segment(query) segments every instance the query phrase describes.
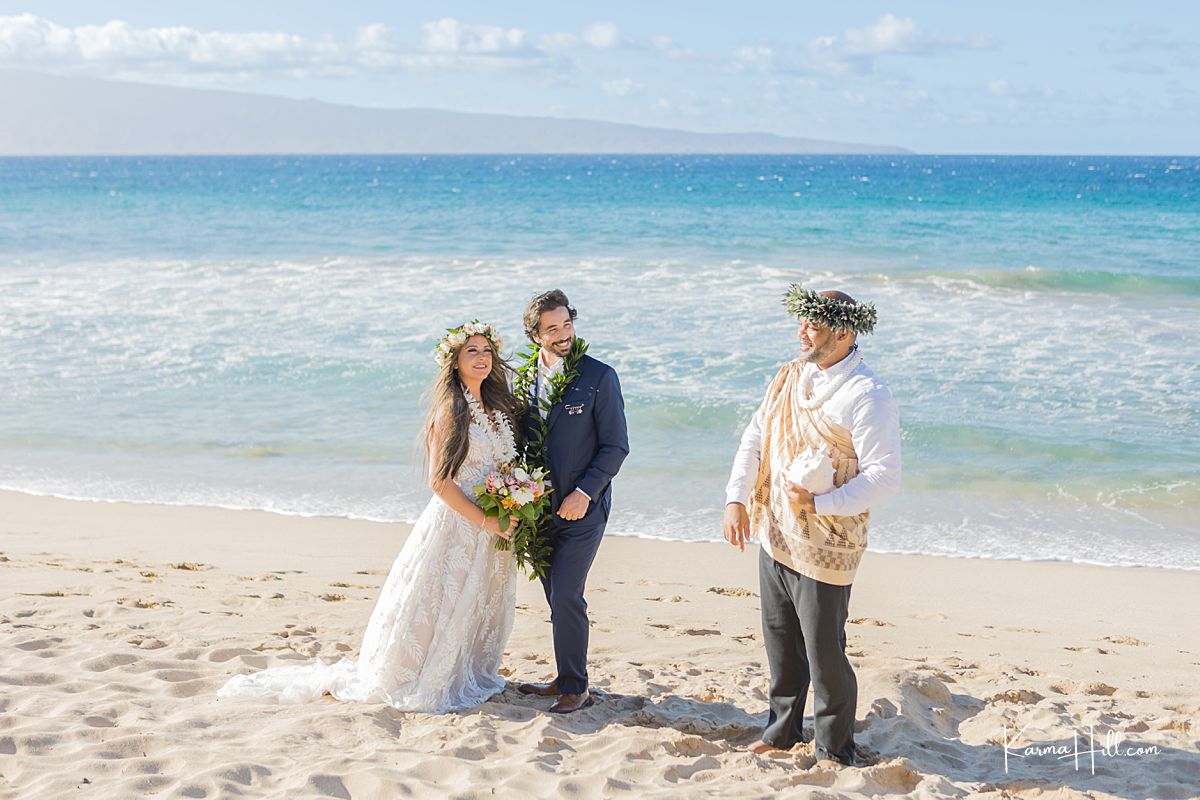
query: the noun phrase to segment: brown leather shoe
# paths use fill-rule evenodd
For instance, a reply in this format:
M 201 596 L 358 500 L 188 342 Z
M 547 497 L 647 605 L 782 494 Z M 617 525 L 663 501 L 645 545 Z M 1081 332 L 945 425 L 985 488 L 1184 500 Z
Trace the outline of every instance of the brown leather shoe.
M 555 681 L 549 683 L 523 683 L 518 686 L 518 691 L 523 694 L 540 696 L 541 697 L 557 697 L 560 693 Z
M 555 713 L 562 714 L 571 713 L 594 705 L 594 700 L 589 691 L 585 689 L 582 694 L 564 694 L 548 709 L 550 713 Z

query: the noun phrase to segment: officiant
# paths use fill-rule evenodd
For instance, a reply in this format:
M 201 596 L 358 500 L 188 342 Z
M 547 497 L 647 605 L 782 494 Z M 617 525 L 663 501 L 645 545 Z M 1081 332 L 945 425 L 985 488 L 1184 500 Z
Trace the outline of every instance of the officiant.
M 753 535 L 761 545 L 759 568 L 762 624 L 770 675 L 768 724 L 752 750 L 760 754 L 775 749 L 789 749 L 802 740 L 804 709 L 810 682 L 814 693 L 814 756 L 844 765 L 855 764 L 853 733 L 858 683 L 845 651 L 845 627 L 852 584 L 867 542 L 869 510 L 898 491 L 901 473 L 901 439 L 897 407 L 886 384 L 864 364 L 856 339 L 875 330 L 876 309 L 839 291 L 816 292 L 793 284 L 784 297 L 785 309 L 799 320 L 799 355 L 780 369 L 741 438 L 727 487 L 724 532 L 727 541 L 742 550 Z

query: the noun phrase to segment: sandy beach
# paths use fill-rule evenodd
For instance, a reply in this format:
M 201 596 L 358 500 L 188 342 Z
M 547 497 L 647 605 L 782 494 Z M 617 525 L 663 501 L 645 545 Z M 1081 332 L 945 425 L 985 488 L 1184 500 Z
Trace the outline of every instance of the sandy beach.
M 401 525 L 199 508 L 80 502 L 0 492 L 0 797 L 606 797 L 911 796 L 1184 798 L 1200 795 L 1200 637 L 1192 617 L 1200 599 L 1200 572 L 867 554 L 854 585 L 848 639 L 859 683 L 857 742 L 866 767 L 835 770 L 815 766 L 807 745 L 771 758 L 746 753 L 766 717 L 766 672 L 758 619 L 757 547 L 742 554 L 724 545 L 607 538 L 591 574 L 588 595 L 593 626 L 590 668 L 598 703 L 567 718 L 544 714 L 547 701 L 519 695 L 515 683 L 553 676 L 548 613 L 539 585 L 522 580 L 505 669 L 510 688 L 475 711 L 442 717 L 398 712 L 386 706 L 328 702 L 287 706 L 215 698 L 228 676 L 273 665 L 354 655 L 380 585 L 408 530 Z

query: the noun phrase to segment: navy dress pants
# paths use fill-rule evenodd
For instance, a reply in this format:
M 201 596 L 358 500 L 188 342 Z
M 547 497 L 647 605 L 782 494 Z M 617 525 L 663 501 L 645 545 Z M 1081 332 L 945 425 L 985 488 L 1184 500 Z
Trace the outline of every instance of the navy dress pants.
M 563 524 L 557 520 L 549 532 L 554 548 L 546 578 L 542 582 L 551 612 L 553 642 L 558 673 L 555 681 L 562 694 L 580 694 L 588 687 L 587 656 L 589 637 L 589 624 L 584 590 L 587 576 L 603 536 L 605 525 L 603 518 L 599 523 L 581 526 Z

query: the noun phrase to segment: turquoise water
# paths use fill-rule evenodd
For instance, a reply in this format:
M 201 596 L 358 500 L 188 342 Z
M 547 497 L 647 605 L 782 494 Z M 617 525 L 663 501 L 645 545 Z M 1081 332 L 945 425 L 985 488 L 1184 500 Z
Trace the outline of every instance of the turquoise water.
M 611 531 L 685 539 L 718 538 L 722 490 L 738 435 L 772 373 L 794 350 L 794 330 L 778 301 L 788 283 L 838 287 L 878 304 L 880 329 L 862 343 L 867 362 L 889 382 L 901 406 L 905 439 L 905 492 L 873 515 L 872 546 L 878 550 L 1200 568 L 1200 468 L 1194 455 L 1200 432 L 1200 158 L 756 157 L 495 157 L 0 158 L 0 488 L 67 496 L 264 508 L 293 513 L 411 520 L 428 495 L 416 474 L 420 398 L 434 368 L 429 352 L 441 329 L 476 315 L 500 325 L 511 348 L 519 343 L 522 304 L 535 291 L 560 285 L 580 309 L 579 332 L 621 373 L 634 450 L 618 481 Z

